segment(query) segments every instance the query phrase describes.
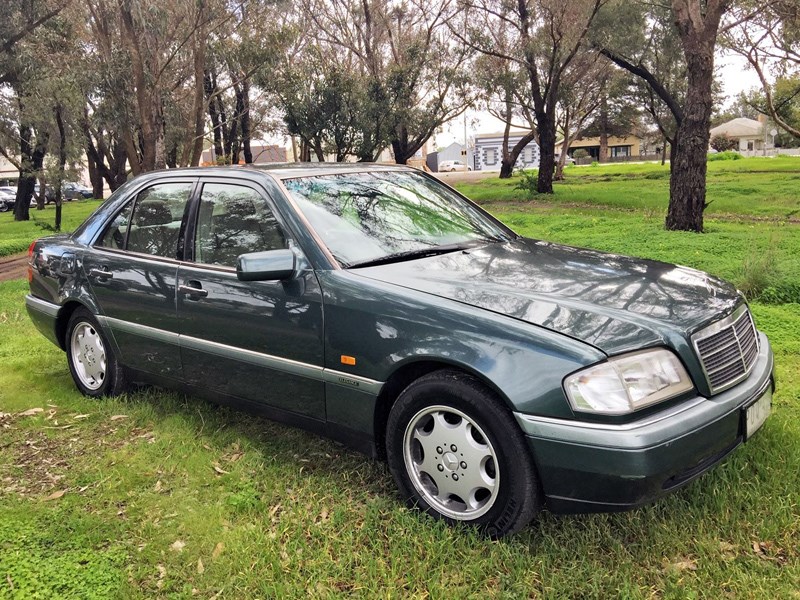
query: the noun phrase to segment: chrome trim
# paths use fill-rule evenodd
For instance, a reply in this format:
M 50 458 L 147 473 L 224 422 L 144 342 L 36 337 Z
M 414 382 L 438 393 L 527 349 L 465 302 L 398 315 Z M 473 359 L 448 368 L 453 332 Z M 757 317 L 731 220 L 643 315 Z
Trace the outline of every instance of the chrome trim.
M 233 358 L 247 363 L 317 380 L 323 382 L 359 390 L 377 396 L 385 382 L 380 381 L 336 370 L 259 352 L 244 349 L 233 346 L 167 331 L 102 315 L 95 316 L 102 326 L 137 335 L 198 351 L 205 352 L 227 358 Z
M 755 365 L 757 360 L 748 365 L 744 362 L 744 353 L 734 326 L 746 313 L 753 328 L 756 347 L 756 359 L 760 350 L 760 342 L 757 328 L 746 304 L 742 304 L 729 315 L 703 328 L 691 335 L 691 341 L 711 394 L 717 394 L 734 386 L 748 378 Z M 745 370 L 742 374 L 720 386 L 714 387 L 711 382 L 710 376 L 706 368 L 705 362 L 707 358 L 719 352 L 719 350 L 704 356 L 698 347 L 700 342 L 729 328 L 734 328 L 733 335 L 736 340 L 739 352 L 737 359 L 744 365 Z M 729 366 L 736 361 L 732 360 L 717 368 Z
M 101 325 L 110 329 L 141 336 L 150 339 L 174 345 L 179 345 L 179 334 L 148 326 L 101 315 L 95 315 Z
M 690 401 L 671 408 L 645 419 L 629 423 L 616 424 L 579 421 L 574 420 L 530 415 L 517 412 L 514 412 L 514 416 L 519 420 L 531 423 L 540 423 L 588 429 L 612 431 L 629 431 L 649 426 L 664 420 L 672 418 L 701 404 L 706 401 L 705 398 L 698 397 Z
M 293 374 L 320 380 L 324 379 L 322 367 L 237 347 L 189 336 L 180 335 L 180 346 L 190 349 L 205 352 L 226 358 L 232 358 L 255 365 L 269 368 Z
M 57 317 L 61 307 L 58 305 L 36 297 L 28 293 L 25 298 L 26 306 L 29 308 L 45 314 L 51 317 Z

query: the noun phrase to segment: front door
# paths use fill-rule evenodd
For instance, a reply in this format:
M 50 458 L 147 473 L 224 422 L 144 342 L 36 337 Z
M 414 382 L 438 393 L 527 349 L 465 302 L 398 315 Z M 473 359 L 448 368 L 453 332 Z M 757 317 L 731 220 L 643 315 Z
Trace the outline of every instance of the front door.
M 176 282 L 181 234 L 185 225 L 185 215 L 194 182 L 156 183 L 144 189 L 123 207 L 91 250 L 86 252 L 83 259 L 84 270 L 100 309 L 99 318 L 115 339 L 121 354 L 121 362 L 128 367 L 152 374 L 179 380 L 182 376 L 178 340 L 176 306 Z
M 321 420 L 325 418 L 324 387 L 321 376 L 323 363 L 322 300 L 320 287 L 310 266 L 302 266 L 299 273 L 292 281 L 246 282 L 238 280 L 235 268 L 237 256 L 244 253 L 289 247 L 292 242 L 284 226 L 279 222 L 264 191 L 250 183 L 226 180 L 203 182 L 194 229 L 191 259 L 179 266 L 177 306 L 180 324 L 182 361 L 186 380 L 190 384 Z

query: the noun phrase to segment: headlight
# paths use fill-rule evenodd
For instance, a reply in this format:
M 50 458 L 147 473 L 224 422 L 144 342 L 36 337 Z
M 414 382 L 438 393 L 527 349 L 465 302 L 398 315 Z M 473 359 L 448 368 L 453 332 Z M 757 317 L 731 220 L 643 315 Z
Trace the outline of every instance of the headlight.
M 673 397 L 693 389 L 693 384 L 681 362 L 675 354 L 665 349 L 654 349 L 611 358 L 606 361 L 568 376 L 563 383 L 568 398 L 575 411 L 614 415 L 625 414 Z

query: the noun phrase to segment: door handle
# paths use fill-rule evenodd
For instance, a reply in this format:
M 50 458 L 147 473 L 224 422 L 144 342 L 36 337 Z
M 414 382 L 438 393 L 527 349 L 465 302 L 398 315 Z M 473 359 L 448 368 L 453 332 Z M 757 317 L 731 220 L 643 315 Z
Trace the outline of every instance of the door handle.
M 113 278 L 113 273 L 105 269 L 96 268 L 92 268 L 89 272 L 89 276 L 96 277 L 102 280 Z
M 200 283 L 195 281 L 191 281 L 186 284 L 179 285 L 178 290 L 181 293 L 195 298 L 206 297 L 208 296 L 208 291 L 200 287 Z

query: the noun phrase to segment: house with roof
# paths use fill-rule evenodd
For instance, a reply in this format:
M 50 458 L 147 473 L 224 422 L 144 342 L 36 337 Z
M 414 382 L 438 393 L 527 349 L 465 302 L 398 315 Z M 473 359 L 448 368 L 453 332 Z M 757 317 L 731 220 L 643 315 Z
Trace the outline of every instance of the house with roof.
M 474 141 L 473 162 L 473 170 L 477 171 L 482 170 L 500 170 L 502 161 L 503 133 L 495 133 L 477 134 Z M 540 153 L 539 146 L 535 141 L 531 141 L 521 152 L 515 164 L 515 168 L 538 168 Z M 528 131 L 519 131 L 509 134 L 508 146 L 510 150 Z
M 766 126 L 766 117 L 761 115 L 758 120 L 743 117 L 735 118 L 711 129 L 710 134 L 712 138 L 718 136 L 725 136 L 737 142 L 739 151 L 743 152 L 754 151 L 761 151 L 773 148 L 770 138 L 765 130 Z
M 630 157 L 639 157 L 642 153 L 643 138 L 640 135 L 631 133 L 623 137 L 611 136 L 607 137 L 608 151 L 608 156 L 610 160 L 617 159 L 623 160 Z M 600 153 L 601 143 L 599 135 L 594 137 L 578 137 L 571 143 L 567 152 L 570 157 L 573 157 L 574 152 L 579 149 L 584 149 L 592 160 L 598 160 Z M 560 152 L 563 139 L 559 139 L 556 143 L 555 147 L 557 153 Z

